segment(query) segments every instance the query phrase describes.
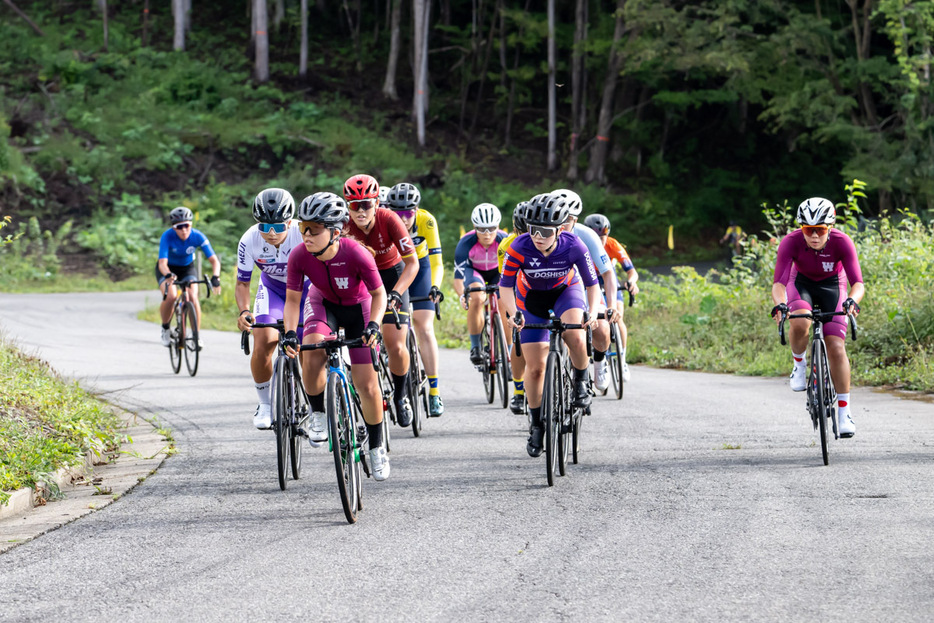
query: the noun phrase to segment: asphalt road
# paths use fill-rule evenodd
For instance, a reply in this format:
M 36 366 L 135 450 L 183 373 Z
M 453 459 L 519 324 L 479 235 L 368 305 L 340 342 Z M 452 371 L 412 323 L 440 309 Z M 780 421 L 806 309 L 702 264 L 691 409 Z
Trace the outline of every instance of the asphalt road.
M 858 389 L 852 395 L 858 436 L 833 443 L 830 467 L 823 467 L 801 394 L 790 393 L 785 381 L 636 368 L 623 403 L 600 397 L 585 424 L 582 461 L 552 488 L 546 487 L 544 461 L 526 456 L 523 418 L 484 404 L 479 380 L 462 351 L 442 352 L 442 384 L 447 414 L 426 424 L 422 438 L 394 429 L 391 480 L 364 483 L 364 508 L 356 525 L 347 525 L 340 508 L 332 460 L 322 449 L 305 451 L 304 478 L 279 491 L 273 434 L 251 428 L 255 394 L 237 334 L 207 332 L 198 377 L 173 376 L 155 326 L 135 320 L 135 313 L 150 294 L 0 295 L 0 324 L 9 338 L 124 407 L 159 419 L 173 429 L 179 450 L 157 473 L 117 503 L 0 555 L 0 621 L 171 621 L 342 620 L 385 621 L 726 620 L 930 621 L 934 616 L 934 405 Z

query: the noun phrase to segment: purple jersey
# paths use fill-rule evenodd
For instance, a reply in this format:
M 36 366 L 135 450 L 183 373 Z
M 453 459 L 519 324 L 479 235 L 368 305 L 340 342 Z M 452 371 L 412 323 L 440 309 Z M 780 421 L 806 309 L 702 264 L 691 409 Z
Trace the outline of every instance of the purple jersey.
M 774 274 L 773 283 L 790 284 L 799 273 L 813 281 L 823 281 L 843 272 L 849 284 L 861 283 L 863 280 L 855 246 L 852 240 L 844 233 L 836 229 L 830 229 L 827 244 L 820 251 L 811 249 L 807 244 L 802 231 L 798 229 L 784 237 L 779 246 Z
M 500 287 L 514 288 L 520 269 L 524 278 L 522 286 L 528 285 L 527 290 L 550 290 L 563 285 L 572 285 L 580 281 L 587 287 L 597 284 L 597 274 L 586 246 L 577 236 L 563 232 L 558 234 L 556 245 L 552 252 L 546 257 L 535 247 L 528 233 L 518 236 L 506 251 L 502 277 Z
M 338 241 L 339 248 L 337 253 L 331 260 L 323 261 L 315 257 L 302 245 L 297 246 L 289 256 L 287 272 L 287 289 L 295 291 L 301 291 L 303 279 L 306 275 L 310 280 L 313 287 L 319 290 L 324 298 L 339 305 L 353 305 L 371 298 L 369 291 L 377 289 L 383 285 L 372 254 L 354 240 L 342 237 Z

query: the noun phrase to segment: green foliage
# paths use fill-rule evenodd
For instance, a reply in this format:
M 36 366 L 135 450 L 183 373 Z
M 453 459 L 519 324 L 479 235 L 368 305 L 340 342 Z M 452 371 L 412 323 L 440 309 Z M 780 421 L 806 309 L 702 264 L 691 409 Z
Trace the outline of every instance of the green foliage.
M 38 219 L 34 215 L 25 222 L 19 222 L 14 234 L 7 234 L 0 245 L 0 265 L 4 266 L 0 274 L 0 289 L 6 290 L 25 283 L 53 279 L 58 273 L 61 262 L 57 254 L 60 245 L 71 235 L 72 221 L 67 221 L 54 232 L 41 229 Z M 3 226 L 11 225 L 12 219 L 5 216 Z
M 154 263 L 162 221 L 149 210 L 143 208 L 142 199 L 137 195 L 129 195 L 125 193 L 115 201 L 112 211 L 96 210 L 87 229 L 77 232 L 76 237 L 79 244 L 100 256 L 104 266 L 130 268 L 141 272 Z

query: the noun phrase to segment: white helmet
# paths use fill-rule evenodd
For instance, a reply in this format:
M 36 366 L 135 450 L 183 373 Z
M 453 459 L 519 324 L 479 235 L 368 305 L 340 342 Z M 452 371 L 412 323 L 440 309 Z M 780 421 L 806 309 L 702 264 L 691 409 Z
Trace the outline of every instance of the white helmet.
M 818 197 L 813 197 L 806 200 L 799 205 L 796 219 L 799 224 L 812 226 L 821 225 L 833 225 L 835 222 L 835 208 L 833 203 L 826 199 Z
M 499 227 L 501 220 L 501 214 L 499 209 L 494 205 L 490 203 L 481 203 L 474 208 L 471 215 L 471 221 L 475 228 L 480 228 Z
M 379 192 L 378 197 L 379 207 L 386 207 L 390 190 L 390 187 L 384 186 L 379 186 Z
M 578 218 L 582 212 L 582 202 L 580 196 L 574 191 L 567 189 L 556 189 L 549 194 L 561 196 L 565 198 L 569 212 L 569 215 Z

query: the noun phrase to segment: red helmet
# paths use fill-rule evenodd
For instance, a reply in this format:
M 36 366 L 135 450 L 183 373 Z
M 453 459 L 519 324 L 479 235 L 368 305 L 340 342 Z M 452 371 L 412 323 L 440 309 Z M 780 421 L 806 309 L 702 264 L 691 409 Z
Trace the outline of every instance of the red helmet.
M 343 193 L 346 201 L 356 201 L 370 199 L 378 199 L 379 195 L 379 184 L 376 179 L 372 176 L 364 174 L 359 174 L 349 178 L 345 183 Z

